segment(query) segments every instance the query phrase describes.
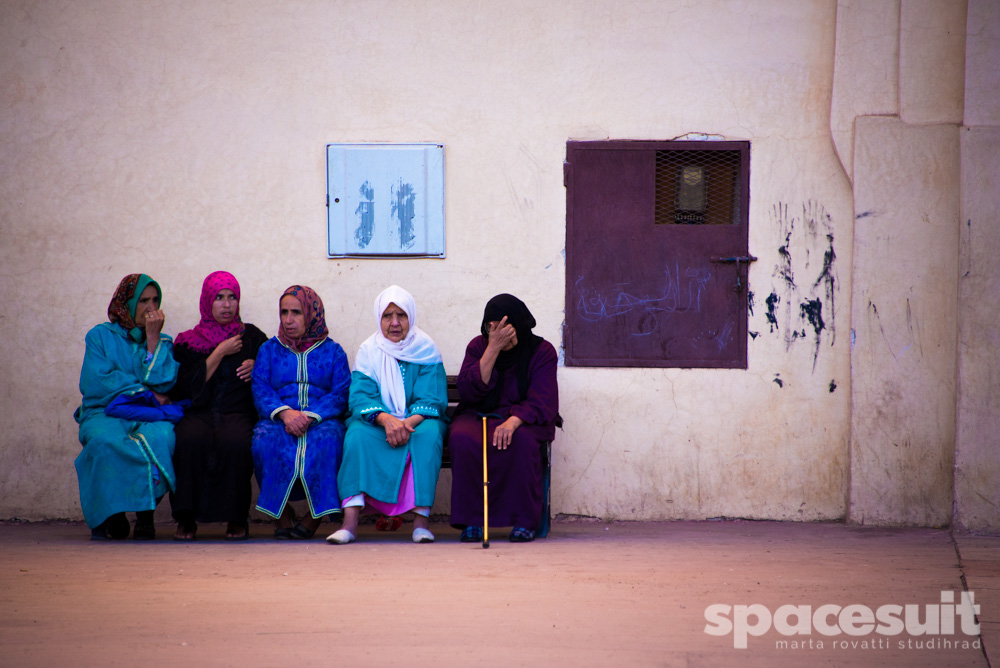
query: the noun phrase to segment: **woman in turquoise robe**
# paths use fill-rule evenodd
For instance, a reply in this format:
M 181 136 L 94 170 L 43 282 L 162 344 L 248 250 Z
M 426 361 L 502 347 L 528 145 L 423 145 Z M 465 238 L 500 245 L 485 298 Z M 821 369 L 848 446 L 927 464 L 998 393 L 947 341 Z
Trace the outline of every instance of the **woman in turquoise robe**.
M 172 459 L 175 441 L 173 423 L 167 420 L 142 421 L 108 415 L 106 410 L 115 400 L 152 393 L 151 401 L 156 407 L 170 403 L 165 394 L 176 382 L 178 366 L 172 355 L 172 339 L 161 332 L 164 320 L 160 307 L 161 291 L 157 283 L 144 274 L 131 274 L 121 281 L 108 309 L 109 321 L 95 326 L 86 335 L 86 349 L 80 380 L 82 403 L 75 413 L 82 450 L 75 461 L 83 513 L 93 539 L 124 538 L 130 533 L 125 511 L 136 511 L 135 539 L 153 539 L 153 512 L 160 498 L 175 486 Z
M 439 350 L 432 340 L 416 326 L 416 308 L 412 295 L 398 286 L 390 286 L 375 300 L 375 315 L 380 329 L 360 346 L 351 380 L 349 405 L 351 410 L 338 482 L 344 502 L 344 522 L 342 528 L 327 538 L 331 544 L 345 544 L 355 541 L 361 511 L 365 506 L 392 517 L 413 510 L 415 514 L 412 540 L 417 543 L 434 542 L 427 524 L 440 470 L 444 435 L 446 429 L 447 381 Z

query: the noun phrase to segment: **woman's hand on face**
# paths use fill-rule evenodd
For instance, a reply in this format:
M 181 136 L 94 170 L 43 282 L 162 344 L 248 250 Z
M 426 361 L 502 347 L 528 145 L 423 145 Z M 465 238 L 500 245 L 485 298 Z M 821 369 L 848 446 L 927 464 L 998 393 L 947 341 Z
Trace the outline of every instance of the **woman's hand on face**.
M 292 409 L 286 409 L 277 415 L 283 422 L 285 426 L 286 432 L 295 437 L 299 437 L 305 434 L 312 423 L 312 420 L 302 412 Z
M 252 378 L 252 374 L 254 366 L 254 359 L 247 359 L 237 369 L 236 373 L 239 378 L 246 382 L 250 382 Z
M 507 316 L 504 316 L 500 321 L 490 326 L 488 341 L 488 348 L 491 348 L 498 353 L 503 350 L 516 338 L 516 331 L 513 325 L 507 323 Z
M 163 394 L 153 391 L 154 396 L 160 405 L 166 405 L 172 403 L 169 397 Z
M 148 340 L 155 341 L 159 341 L 159 336 L 165 321 L 165 316 L 163 311 L 159 309 L 155 309 L 146 313 L 144 326 L 146 334 Z
M 408 442 L 409 435 L 415 431 L 414 427 L 407 422 L 399 419 L 388 413 L 382 412 L 376 419 L 376 423 L 385 430 L 387 442 L 394 448 L 399 446 L 404 445 Z
M 238 353 L 242 348 L 242 334 L 238 334 L 219 343 L 216 349 L 223 357 Z
M 523 420 L 515 416 L 510 416 L 507 420 L 496 427 L 493 434 L 493 446 L 501 450 L 507 449 L 511 442 L 513 433 L 523 424 Z

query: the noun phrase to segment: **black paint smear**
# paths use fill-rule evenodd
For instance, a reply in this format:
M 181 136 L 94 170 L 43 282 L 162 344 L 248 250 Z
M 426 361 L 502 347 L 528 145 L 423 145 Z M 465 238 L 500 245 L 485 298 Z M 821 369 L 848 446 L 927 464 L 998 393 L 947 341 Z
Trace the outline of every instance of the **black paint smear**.
M 835 381 L 836 380 L 831 380 L 829 387 L 829 392 L 832 393 L 837 389 L 837 385 Z
M 873 312 L 878 324 L 882 337 L 894 359 L 898 359 L 898 358 L 889 341 L 881 322 L 877 307 L 870 299 L 867 305 Z
M 748 304 L 748 308 L 751 318 L 754 314 L 753 310 L 755 305 L 754 300 L 754 295 L 753 291 L 748 290 L 747 295 Z
M 834 238 L 832 234 L 828 234 L 827 238 L 829 246 L 824 255 L 823 268 L 813 287 L 819 287 L 822 283 L 824 290 L 824 295 L 829 308 L 830 315 L 834 313 L 835 307 L 836 280 L 835 275 L 835 267 L 836 255 L 834 249 Z M 831 341 L 832 347 L 836 339 L 835 324 L 832 320 L 830 325 Z
M 755 340 L 759 334 L 759 333 L 755 331 L 749 330 L 748 332 L 751 337 L 751 338 Z
M 773 378 L 773 382 L 777 384 L 780 388 L 783 388 L 783 382 L 780 378 L 780 374 L 776 374 L 774 380 Z
M 770 332 L 772 333 L 778 329 L 778 325 L 776 317 L 776 309 L 777 305 L 780 301 L 780 297 L 773 292 L 766 298 L 765 302 L 768 308 L 766 316 L 767 321 L 770 327 Z
M 855 218 L 856 220 L 864 218 L 871 216 L 876 215 L 876 212 L 872 210 L 869 210 L 856 215 Z
M 815 337 L 815 345 L 813 369 L 814 371 L 818 359 L 818 355 L 822 331 L 826 328 L 822 316 L 822 302 L 818 299 L 807 300 L 800 305 L 800 317 L 804 319 L 812 326 Z M 805 329 L 802 333 L 805 334 Z
M 779 247 L 778 251 L 780 262 L 776 269 L 777 274 L 784 280 L 789 289 L 793 289 L 796 287 L 791 263 L 791 256 L 788 247 L 790 243 L 791 232 L 786 237 L 785 244 Z

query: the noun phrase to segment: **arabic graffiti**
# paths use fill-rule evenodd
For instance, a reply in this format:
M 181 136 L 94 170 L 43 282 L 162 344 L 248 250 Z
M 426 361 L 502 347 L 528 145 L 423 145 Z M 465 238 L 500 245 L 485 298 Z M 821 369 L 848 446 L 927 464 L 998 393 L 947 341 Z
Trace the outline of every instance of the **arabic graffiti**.
M 702 295 L 713 276 L 707 268 L 686 267 L 682 270 L 677 264 L 672 268 L 664 268 L 662 281 L 651 287 L 634 286 L 630 283 L 619 283 L 605 291 L 592 290 L 585 286 L 585 276 L 579 276 L 574 285 L 576 292 L 575 305 L 580 319 L 591 322 L 597 322 L 614 318 L 638 311 L 644 312 L 638 321 L 637 331 L 632 332 L 632 336 L 648 336 L 659 328 L 658 314 L 671 313 L 702 313 Z

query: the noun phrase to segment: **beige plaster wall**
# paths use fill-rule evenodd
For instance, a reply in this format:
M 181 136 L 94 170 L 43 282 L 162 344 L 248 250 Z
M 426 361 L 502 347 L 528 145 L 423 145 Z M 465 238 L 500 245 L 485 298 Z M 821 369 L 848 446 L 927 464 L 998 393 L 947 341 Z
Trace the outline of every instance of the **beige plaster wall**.
M 1000 532 L 1000 406 L 1000 313 L 997 296 L 1000 274 L 996 259 L 1000 253 L 1000 176 L 1000 66 L 1000 4 L 986 0 L 974 0 L 969 3 L 965 99 L 965 126 L 961 131 L 962 196 L 959 278 L 959 324 L 957 422 L 955 479 L 955 523 L 963 528 L 976 531 Z
M 856 118 L 863 116 L 897 115 L 899 107 L 899 38 L 900 0 L 838 0 L 833 89 L 831 105 L 831 134 L 839 157 L 849 178 L 853 179 L 854 124 Z
M 986 128 L 964 128 L 961 135 L 963 186 L 959 297 L 964 309 L 960 312 L 958 369 L 959 374 L 955 476 L 956 523 L 963 528 L 980 531 L 1000 531 L 1000 408 L 1000 316 L 998 312 L 997 287 L 1000 283 L 1000 271 L 995 260 L 1000 254 L 1000 195 L 995 184 L 1000 182 L 1000 127 Z
M 811 520 L 844 517 L 849 485 L 852 193 L 830 137 L 836 4 L 833 0 L 694 3 L 520 0 L 457 5 L 453 2 L 185 1 L 159 3 L 26 1 L 0 3 L 0 378 L 0 410 L 8 419 L 0 438 L 0 517 L 80 517 L 73 460 L 79 450 L 73 418 L 84 333 L 100 320 L 122 274 L 147 271 L 163 284 L 168 334 L 195 324 L 200 282 L 209 271 L 225 267 L 242 280 L 244 318 L 274 334 L 276 297 L 289 283 L 309 283 L 324 297 L 333 336 L 352 354 L 373 327 L 370 302 L 381 287 L 395 281 L 409 288 L 419 300 L 420 324 L 440 342 L 449 371 L 456 372 L 487 297 L 504 290 L 521 295 L 539 319 L 538 332 L 558 345 L 563 318 L 565 202 L 561 168 L 567 139 L 668 138 L 700 131 L 752 141 L 750 252 L 761 259 L 750 270 L 753 310 L 747 371 L 559 369 L 565 429 L 555 441 L 553 511 L 641 519 L 729 516 Z M 331 261 L 325 258 L 324 145 L 336 141 L 436 141 L 446 145 L 447 260 Z M 810 329 L 798 311 L 803 299 L 822 299 L 824 329 Z M 829 294 L 819 279 L 831 237 L 836 260 Z M 791 273 L 780 272 L 781 247 L 789 252 Z
M 855 145 L 855 222 L 853 279 L 856 287 L 852 303 L 852 427 L 850 520 L 868 524 L 946 525 L 951 521 L 955 423 L 958 225 L 960 185 L 958 127 L 949 125 L 911 126 L 893 118 L 866 117 L 857 119 Z

